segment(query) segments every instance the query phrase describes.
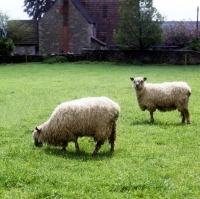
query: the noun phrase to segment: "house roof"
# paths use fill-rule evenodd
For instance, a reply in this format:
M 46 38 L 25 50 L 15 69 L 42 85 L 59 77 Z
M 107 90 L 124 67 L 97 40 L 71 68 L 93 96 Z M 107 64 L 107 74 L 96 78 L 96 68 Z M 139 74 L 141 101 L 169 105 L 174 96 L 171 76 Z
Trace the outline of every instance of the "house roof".
M 162 25 L 163 28 L 173 27 L 176 23 L 181 23 L 182 22 L 186 28 L 187 27 L 189 29 L 196 27 L 197 23 L 196 21 L 164 21 Z M 199 27 L 199 23 L 198 21 L 198 25 Z
M 107 44 L 96 38 L 92 36 L 91 39 L 103 46 L 107 46 Z
M 79 11 L 87 20 L 89 23 L 95 24 L 94 20 L 92 18 L 83 6 L 79 1 L 80 0 L 71 0 L 71 1 L 74 5 Z
M 32 34 L 27 42 L 23 43 L 26 44 L 34 44 L 34 45 L 38 44 L 38 21 L 36 20 L 20 20 L 21 22 L 26 24 L 30 26 L 31 28 L 32 26 Z

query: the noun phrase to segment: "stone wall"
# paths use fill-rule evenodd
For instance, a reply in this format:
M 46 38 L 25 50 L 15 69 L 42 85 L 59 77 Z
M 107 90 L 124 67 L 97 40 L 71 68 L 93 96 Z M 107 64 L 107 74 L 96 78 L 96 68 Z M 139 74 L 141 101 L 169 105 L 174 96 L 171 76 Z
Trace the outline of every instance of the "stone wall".
M 57 0 L 55 3 L 39 22 L 39 52 L 41 54 L 55 54 L 71 52 L 72 53 L 81 53 L 82 49 L 90 47 L 91 39 L 91 34 L 93 31 L 93 24 L 89 24 L 85 18 L 70 1 L 64 0 Z M 64 9 L 64 3 L 66 7 Z
M 158 64 L 162 65 L 162 64 L 185 65 L 200 65 L 200 53 L 192 51 L 130 51 L 126 50 L 122 51 L 118 50 L 86 50 L 79 54 L 61 54 L 62 56 L 66 56 L 67 60 L 70 62 L 81 61 L 85 60 L 94 61 L 103 61 L 122 62 L 131 64 L 136 63 L 154 64 Z M 11 63 L 33 62 L 40 62 L 44 59 L 42 55 L 35 56 L 37 55 L 30 55 L 24 56 L 26 55 L 6 56 L 1 56 L 0 54 L 0 64 Z M 53 54 L 52 57 L 54 56 Z
M 191 51 L 170 51 L 148 50 L 144 51 L 132 50 L 86 50 L 82 52 L 82 59 L 89 60 L 105 61 L 124 62 L 131 63 L 135 61 L 139 63 L 152 64 L 164 64 L 183 65 L 199 65 L 200 63 L 200 54 L 199 52 Z
M 64 47 L 63 44 L 63 12 L 62 8 L 63 4 L 63 0 L 57 0 L 55 3 L 47 12 L 39 22 L 38 24 L 38 28 L 39 32 L 38 31 L 39 37 L 39 53 L 42 54 L 57 54 L 63 52 Z
M 0 64 L 4 64 L 17 63 L 34 62 L 42 62 L 43 58 L 43 56 L 39 55 L 20 55 L 8 56 L 4 56 L 0 55 Z
M 69 42 L 69 46 L 68 51 L 74 53 L 81 53 L 83 48 L 89 48 L 91 43 L 91 38 L 93 31 L 93 24 L 90 24 L 86 19 L 76 8 L 69 0 L 69 24 L 69 37 L 68 35 Z
M 34 46 L 15 46 L 14 51 L 13 49 L 12 54 L 24 55 L 28 54 L 31 55 L 36 55 L 37 52 L 36 48 L 38 47 Z

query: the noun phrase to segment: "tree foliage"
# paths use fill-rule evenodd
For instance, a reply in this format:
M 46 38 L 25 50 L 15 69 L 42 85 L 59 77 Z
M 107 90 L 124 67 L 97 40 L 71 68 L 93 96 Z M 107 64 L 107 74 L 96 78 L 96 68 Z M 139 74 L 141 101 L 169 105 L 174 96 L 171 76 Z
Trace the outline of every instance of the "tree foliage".
M 200 36 L 200 31 L 197 27 L 196 29 L 196 23 L 184 21 L 180 21 L 182 22 L 174 22 L 174 24 L 169 25 L 165 27 L 164 28 L 164 32 L 165 42 L 164 42 L 166 46 L 175 46 L 184 47 L 189 45 L 192 41 L 196 40 L 196 38 Z
M 25 11 L 28 15 L 30 17 L 35 20 L 41 18 L 45 12 L 45 10 L 46 0 L 24 0 L 24 8 L 25 6 L 24 13 Z M 52 4 L 57 0 L 51 0 L 51 4 Z
M 9 16 L 5 13 L 3 13 L 0 9 L 0 38 L 5 37 L 6 37 L 7 33 L 7 25 L 9 18 Z
M 3 13 L 0 9 L 0 55 L 11 55 L 9 54 L 13 51 L 14 47 L 14 44 L 12 40 L 11 39 L 7 39 L 7 26 L 9 18 L 9 16 L 5 13 Z
M 19 45 L 19 44 L 26 42 L 32 37 L 33 29 L 31 26 L 24 23 L 18 20 L 11 20 L 13 21 L 9 21 L 7 29 L 8 33 L 8 38 L 12 39 L 15 45 Z
M 131 0 L 119 0 L 121 1 L 121 5 L 119 11 L 120 15 L 120 19 L 117 30 L 114 30 L 114 39 L 117 44 L 128 47 L 133 47 L 137 49 L 143 50 L 155 45 L 161 44 L 162 40 L 162 32 L 163 34 L 162 24 L 164 19 L 161 15 L 157 10 L 157 9 L 153 7 L 153 0 L 139 0 L 135 1 Z

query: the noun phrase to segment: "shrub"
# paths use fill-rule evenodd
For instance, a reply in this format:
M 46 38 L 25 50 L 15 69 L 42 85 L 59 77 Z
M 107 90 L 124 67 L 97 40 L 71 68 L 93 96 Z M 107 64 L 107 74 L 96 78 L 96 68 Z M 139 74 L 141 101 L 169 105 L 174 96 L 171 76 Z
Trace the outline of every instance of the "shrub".
M 200 38 L 198 38 L 192 42 L 188 47 L 187 49 L 190 50 L 196 51 L 200 52 Z
M 4 38 L 0 39 L 0 55 L 10 55 L 14 48 L 14 44 L 12 40 L 10 39 L 9 39 Z
M 63 63 L 67 62 L 67 58 L 64 56 L 46 56 L 43 58 L 43 62 L 42 63 L 54 64 L 55 63 Z

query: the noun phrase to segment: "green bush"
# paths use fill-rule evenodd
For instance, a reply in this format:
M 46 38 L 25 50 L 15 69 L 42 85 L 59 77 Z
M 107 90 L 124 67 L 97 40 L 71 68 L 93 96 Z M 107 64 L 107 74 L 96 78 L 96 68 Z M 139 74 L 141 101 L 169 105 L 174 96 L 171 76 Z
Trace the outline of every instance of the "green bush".
M 12 40 L 11 39 L 3 38 L 1 39 L 0 40 L 0 55 L 10 55 L 14 48 L 14 44 Z
M 200 52 L 200 38 L 198 38 L 192 42 L 188 47 L 187 49 L 190 50 L 196 51 Z
M 67 58 L 64 56 L 45 56 L 43 59 L 43 63 L 53 64 L 56 63 L 63 63 L 67 62 Z

